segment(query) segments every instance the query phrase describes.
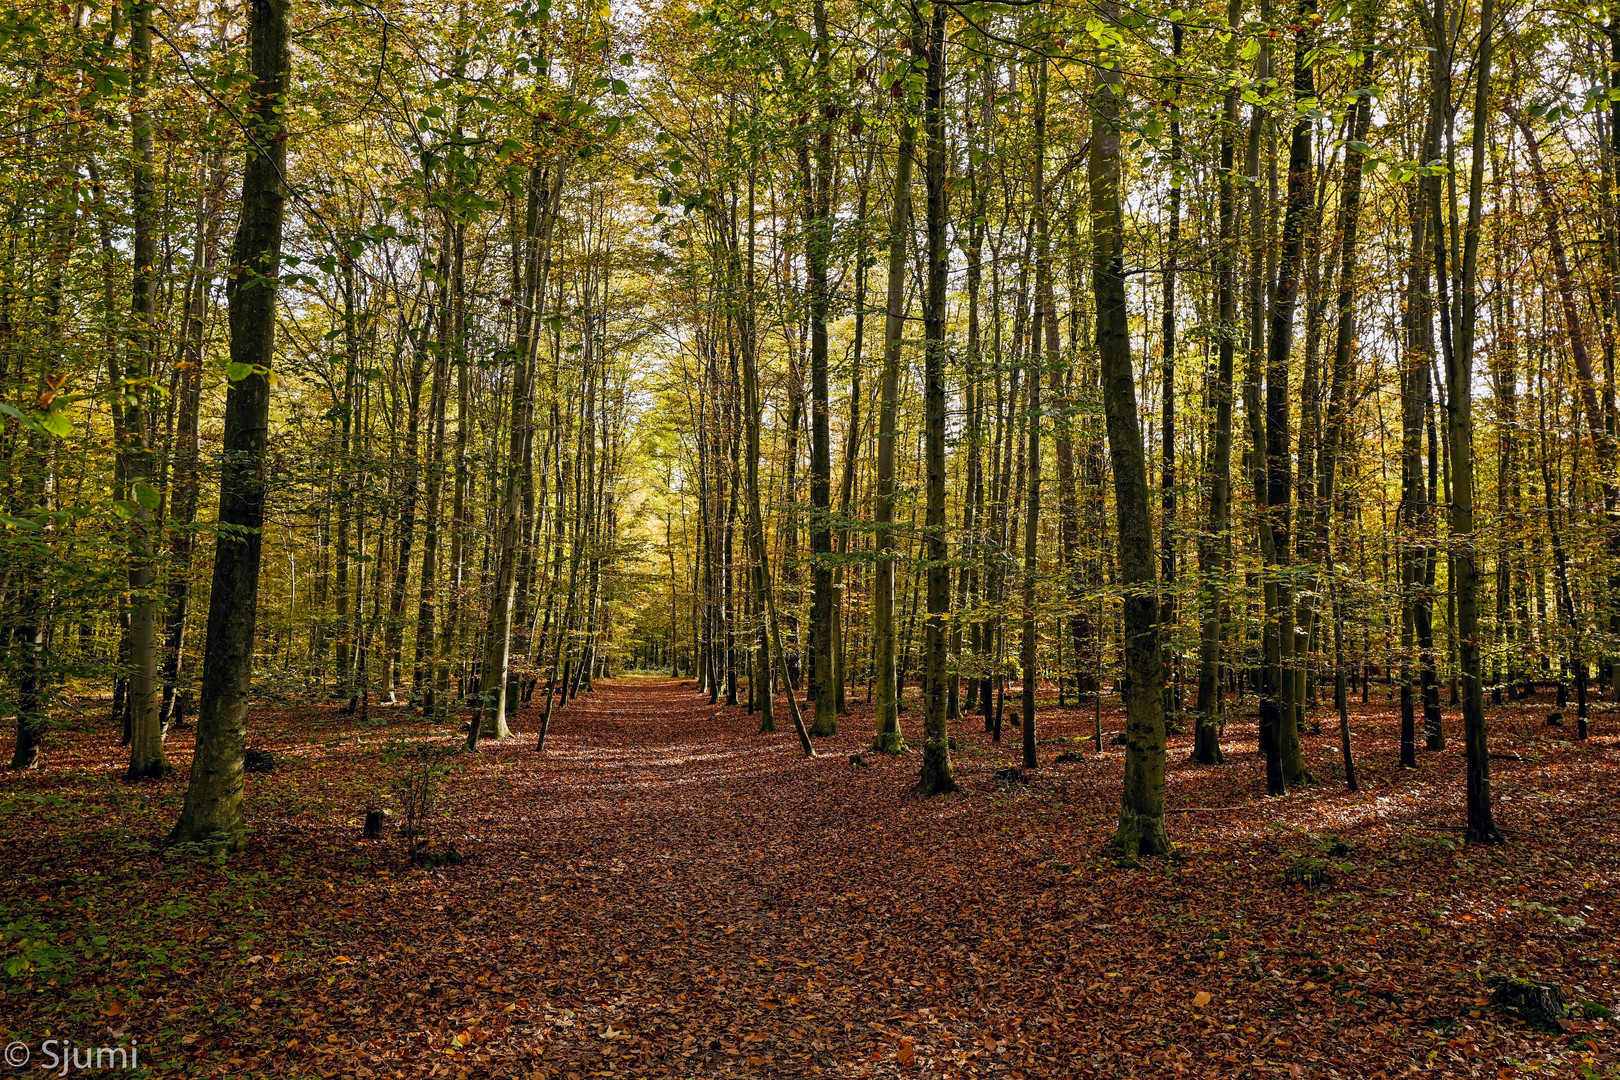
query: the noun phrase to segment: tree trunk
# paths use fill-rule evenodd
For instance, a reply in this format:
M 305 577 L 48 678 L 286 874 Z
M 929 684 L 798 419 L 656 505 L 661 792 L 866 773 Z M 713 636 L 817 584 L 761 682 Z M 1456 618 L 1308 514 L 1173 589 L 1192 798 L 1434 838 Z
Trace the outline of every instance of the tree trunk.
M 551 235 L 566 173 L 565 166 L 536 163 L 530 169 L 525 217 L 521 295 L 517 319 L 514 371 L 510 401 L 510 438 L 498 520 L 499 528 L 494 580 L 479 677 L 479 704 L 476 717 L 469 726 L 467 747 L 475 750 L 479 737 L 509 738 L 506 685 L 510 654 L 518 563 L 522 555 L 519 544 L 521 498 L 531 457 L 537 348 Z M 538 118 L 531 138 L 536 149 L 547 144 L 547 131 Z
M 1271 305 L 1266 378 L 1266 436 L 1267 510 L 1277 594 L 1277 631 L 1282 667 L 1275 674 L 1278 743 L 1285 779 L 1290 786 L 1315 782 L 1303 761 L 1295 706 L 1293 592 L 1285 573 L 1291 558 L 1291 526 L 1290 515 L 1292 471 L 1290 425 L 1289 368 L 1306 220 L 1312 210 L 1311 157 L 1312 119 L 1302 111 L 1294 121 L 1288 160 L 1287 199 L 1276 283 Z M 1295 44 L 1294 91 L 1296 105 L 1315 98 L 1312 61 L 1314 0 L 1303 0 Z
M 249 704 L 267 478 L 270 372 L 274 357 L 277 292 L 282 236 L 286 150 L 282 97 L 290 76 L 288 0 L 250 0 L 248 29 L 252 91 L 248 98 L 246 133 L 250 142 L 243 177 L 242 207 L 228 286 L 231 376 L 225 407 L 219 522 L 223 527 L 217 541 L 206 633 L 195 753 L 183 809 L 169 841 L 214 844 L 237 851 L 245 845 L 242 794 L 247 710 Z
M 755 319 L 755 251 L 756 235 L 754 171 L 750 168 L 748 190 L 749 222 L 747 261 L 744 270 L 745 301 L 741 314 L 744 324 L 740 329 L 743 361 L 743 385 L 747 451 L 746 469 L 748 530 L 755 568 L 755 577 L 765 614 L 765 627 L 787 697 L 796 733 L 806 756 L 816 757 L 809 731 L 805 725 L 794 693 L 776 607 L 762 514 L 758 473 L 761 406 L 759 401 L 757 367 L 757 325 Z M 762 690 L 764 716 L 771 716 L 770 686 L 768 678 Z
M 874 697 L 876 716 L 875 751 L 894 754 L 906 749 L 898 721 L 899 692 L 896 682 L 896 641 L 894 609 L 896 554 L 894 539 L 894 505 L 897 494 L 896 451 L 900 370 L 906 312 L 906 254 L 909 229 L 915 129 L 908 119 L 902 122 L 897 149 L 889 232 L 884 349 L 880 385 L 874 513 L 874 531 L 877 548 L 872 599 L 872 630 L 875 672 Z
M 1340 246 L 1336 328 L 1326 417 L 1318 457 L 1317 505 L 1316 528 L 1325 571 L 1329 578 L 1334 637 L 1335 693 L 1347 786 L 1354 792 L 1358 787 L 1350 737 L 1344 653 L 1344 611 L 1338 588 L 1338 574 L 1333 552 L 1336 487 L 1348 420 L 1356 331 L 1355 311 L 1361 182 L 1365 154 L 1358 144 L 1363 144 L 1370 126 L 1372 106 L 1370 93 L 1363 93 L 1357 100 L 1342 172 L 1339 224 Z
M 163 677 L 162 722 L 171 723 L 177 714 L 178 685 L 181 677 L 192 591 L 191 572 L 195 548 L 194 526 L 200 495 L 199 421 L 204 339 L 208 314 L 208 296 L 218 256 L 220 202 L 226 180 L 223 157 L 214 154 L 210 167 L 210 190 L 199 199 L 195 264 L 188 292 L 185 329 L 175 374 L 177 413 L 167 527 L 171 536 L 168 555 L 167 616 Z
M 1238 122 L 1238 97 L 1236 87 L 1227 89 L 1223 98 L 1218 199 L 1219 230 L 1216 273 L 1217 317 L 1221 330 L 1217 342 L 1217 367 L 1209 394 L 1214 410 L 1209 433 L 1209 512 L 1207 533 L 1199 540 L 1201 611 L 1198 716 L 1191 761 L 1200 764 L 1216 764 L 1225 760 L 1219 743 L 1219 716 L 1222 690 L 1221 681 L 1222 610 L 1226 575 L 1230 569 L 1230 486 L 1235 338 L 1237 334 L 1234 278 L 1236 232 L 1235 225 L 1234 140 Z M 1235 61 L 1239 0 L 1230 0 L 1226 19 L 1233 36 L 1226 52 L 1229 67 Z
M 135 0 L 130 9 L 131 53 L 129 108 L 132 140 L 131 212 L 133 228 L 132 328 L 125 368 L 125 444 L 120 451 L 132 501 L 129 564 L 129 707 L 131 756 L 127 774 L 128 779 L 159 778 L 171 769 L 164 755 L 160 688 L 158 680 L 160 607 L 155 588 L 155 524 L 152 511 L 157 508 L 156 459 L 151 443 L 149 404 L 154 398 L 149 383 L 156 373 L 157 333 L 157 250 L 153 136 L 149 106 L 149 83 L 152 71 L 152 2 Z
M 1045 197 L 1046 112 L 1048 85 L 1048 61 L 1044 54 L 1038 63 L 1034 109 L 1034 139 L 1031 184 L 1036 242 L 1036 304 L 1028 347 L 1027 404 L 1027 444 L 1028 464 L 1024 525 L 1023 600 L 1021 643 L 1022 693 L 1022 766 L 1029 769 L 1037 768 L 1036 697 L 1039 670 L 1038 647 L 1037 582 L 1039 566 L 1039 531 L 1041 464 L 1040 437 L 1041 415 L 1041 361 L 1055 365 L 1056 357 L 1047 357 L 1043 350 L 1042 326 L 1054 317 L 1052 296 L 1049 220 Z
M 1089 165 L 1093 230 L 1093 287 L 1097 317 L 1096 344 L 1102 372 L 1103 400 L 1114 481 L 1119 542 L 1119 575 L 1125 590 L 1123 605 L 1126 729 L 1126 757 L 1119 826 L 1111 844 L 1122 859 L 1166 853 L 1171 848 L 1164 824 L 1165 784 L 1164 675 L 1159 641 L 1155 567 L 1146 467 L 1132 368 L 1124 259 L 1124 217 L 1121 205 L 1120 129 L 1124 87 L 1118 65 L 1106 64 L 1098 68 L 1092 103 L 1093 126 Z M 1098 10 L 1108 23 L 1118 19 L 1114 0 L 1105 0 Z
M 926 490 L 925 541 L 927 616 L 924 629 L 924 749 L 918 788 L 926 796 L 957 790 L 949 750 L 946 681 L 949 677 L 946 648 L 950 601 L 950 575 L 946 545 L 945 376 L 945 325 L 949 254 L 947 239 L 945 104 L 946 24 L 950 8 L 935 4 L 930 17 L 927 45 L 928 63 L 924 106 L 925 168 L 927 207 L 926 296 L 924 314 L 924 390 Z
M 1475 329 L 1477 314 L 1477 255 L 1483 211 L 1483 184 L 1486 119 L 1490 114 L 1490 80 L 1493 46 L 1494 0 L 1483 0 L 1480 14 L 1482 30 L 1476 66 L 1477 87 L 1474 110 L 1468 214 L 1460 278 L 1458 339 L 1447 371 L 1452 485 L 1452 544 L 1467 771 L 1467 815 L 1466 840 L 1473 843 L 1500 843 L 1503 839 L 1493 816 L 1482 675 L 1478 602 L 1479 575 L 1476 554 L 1478 547 L 1474 532 L 1472 384 Z M 1436 0 L 1436 25 L 1446 25 L 1439 15 L 1443 0 Z

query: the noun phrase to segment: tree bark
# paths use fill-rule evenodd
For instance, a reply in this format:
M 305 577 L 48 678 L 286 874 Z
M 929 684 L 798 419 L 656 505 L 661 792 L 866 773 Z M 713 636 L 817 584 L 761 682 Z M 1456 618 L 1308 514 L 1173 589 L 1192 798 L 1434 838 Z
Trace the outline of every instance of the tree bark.
M 1467 772 L 1467 825 L 1464 839 L 1473 843 L 1500 843 L 1504 839 L 1494 820 L 1491 791 L 1487 731 L 1484 707 L 1478 603 L 1479 574 L 1474 529 L 1472 383 L 1475 330 L 1477 315 L 1477 256 L 1483 212 L 1483 183 L 1486 130 L 1490 109 L 1490 83 L 1495 15 L 1494 0 L 1482 0 L 1480 45 L 1476 65 L 1477 86 L 1473 116 L 1468 212 L 1460 277 L 1458 338 L 1448 371 L 1448 397 L 1452 483 L 1452 545 Z M 1436 0 L 1437 12 L 1443 0 Z
M 1021 636 L 1022 700 L 1022 767 L 1029 769 L 1037 768 L 1036 698 L 1039 670 L 1037 591 L 1039 563 L 1039 537 L 1041 462 L 1040 438 L 1041 418 L 1042 361 L 1055 365 L 1056 357 L 1046 357 L 1042 327 L 1053 318 L 1049 217 L 1045 197 L 1046 116 L 1049 64 L 1044 52 L 1037 65 L 1033 124 L 1034 134 L 1031 186 L 1036 243 L 1036 304 L 1028 347 L 1027 404 L 1027 442 L 1026 505 L 1024 518 L 1023 603 Z
M 1116 61 L 1104 51 L 1097 71 L 1092 103 L 1093 127 L 1089 164 L 1093 229 L 1093 287 L 1097 317 L 1096 344 L 1102 372 L 1103 400 L 1114 481 L 1118 530 L 1119 575 L 1124 589 L 1123 614 L 1126 722 L 1126 758 L 1119 825 L 1111 844 L 1122 859 L 1167 853 L 1171 847 L 1164 825 L 1165 784 L 1164 675 L 1160 650 L 1153 542 L 1145 459 L 1132 369 L 1124 259 L 1124 217 L 1121 205 L 1120 123 L 1124 104 L 1123 80 Z M 1117 20 L 1117 5 L 1105 0 L 1098 10 L 1109 24 Z
M 918 788 L 925 796 L 957 791 L 949 749 L 946 681 L 949 677 L 946 649 L 950 603 L 950 576 L 946 543 L 945 378 L 945 325 L 948 263 L 946 183 L 945 88 L 947 5 L 937 4 L 930 13 L 927 44 L 928 63 L 924 104 L 925 186 L 927 201 L 926 299 L 924 313 L 924 387 L 926 504 L 924 548 L 927 614 L 924 630 L 924 748 Z
M 154 397 L 150 383 L 156 373 L 158 260 L 153 135 L 149 112 L 152 65 L 152 0 L 135 0 L 130 9 L 131 54 L 129 107 L 132 139 L 131 217 L 133 226 L 132 327 L 125 367 L 125 444 L 120 450 L 131 496 L 131 541 L 129 557 L 129 708 L 131 757 L 127 773 L 129 779 L 159 778 L 171 769 L 164 755 L 160 684 L 158 680 L 160 607 L 155 586 L 155 552 L 156 459 L 151 442 L 149 406 Z
M 894 537 L 894 507 L 897 494 L 896 451 L 900 370 L 906 311 L 906 253 L 910 225 L 915 126 L 908 119 L 902 122 L 897 149 L 889 230 L 884 351 L 881 369 L 874 510 L 874 533 L 877 547 L 872 600 L 876 730 L 874 749 L 886 753 L 901 753 L 906 746 L 898 724 L 899 693 L 896 681 L 896 641 L 894 611 L 896 552 Z
M 246 112 L 247 157 L 243 177 L 242 207 L 228 286 L 231 374 L 238 375 L 226 393 L 219 521 L 202 675 L 196 745 L 184 806 L 169 841 L 213 844 L 239 851 L 246 839 L 242 800 L 247 711 L 251 686 L 264 513 L 268 484 L 267 442 L 285 189 L 286 149 L 282 99 L 290 81 L 289 0 L 250 0 L 248 29 L 252 85 Z
M 1219 742 L 1219 713 L 1222 689 L 1221 671 L 1222 621 L 1226 574 L 1230 568 L 1230 522 L 1232 423 L 1235 341 L 1237 334 L 1235 292 L 1235 135 L 1238 124 L 1238 91 L 1234 84 L 1223 94 L 1218 191 L 1219 228 L 1216 272 L 1217 314 L 1220 330 L 1217 342 L 1217 367 L 1209 392 L 1214 411 L 1210 424 L 1208 469 L 1209 511 L 1207 532 L 1199 539 L 1201 611 L 1198 716 L 1191 761 L 1200 764 L 1217 764 L 1225 760 Z M 1236 59 L 1237 25 L 1241 10 L 1239 0 L 1229 0 L 1226 23 L 1233 36 L 1225 52 L 1229 68 Z

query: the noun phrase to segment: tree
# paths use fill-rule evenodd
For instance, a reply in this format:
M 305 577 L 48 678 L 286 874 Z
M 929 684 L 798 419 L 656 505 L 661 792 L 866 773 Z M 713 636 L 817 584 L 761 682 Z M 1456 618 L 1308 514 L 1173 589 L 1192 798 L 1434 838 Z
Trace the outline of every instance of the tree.
M 228 298 L 232 382 L 226 398 L 219 522 L 204 651 L 195 754 L 181 815 L 170 836 L 170 842 L 214 843 L 235 851 L 246 845 L 242 787 L 268 478 L 266 458 L 286 184 L 284 101 L 291 80 L 288 17 L 290 0 L 251 0 L 249 7 L 250 91 L 244 114 L 247 141 L 239 224 L 233 248 Z
M 950 597 L 950 569 L 947 561 L 945 427 L 945 317 L 948 263 L 946 186 L 945 91 L 947 5 L 938 4 L 929 17 L 926 45 L 927 66 L 923 123 L 925 158 L 924 178 L 927 202 L 926 294 L 924 312 L 924 398 L 927 487 L 924 548 L 927 607 L 924 635 L 924 747 L 918 787 L 923 794 L 932 795 L 958 790 L 951 763 L 947 722 L 949 668 L 946 650 Z
M 1109 27 L 1104 32 L 1091 102 L 1092 129 L 1089 164 L 1093 229 L 1092 284 L 1096 310 L 1096 346 L 1101 365 L 1103 395 L 1116 506 L 1119 576 L 1124 589 L 1123 622 L 1125 664 L 1126 764 L 1119 825 L 1111 844 L 1123 859 L 1167 853 L 1171 846 L 1164 826 L 1165 782 L 1164 674 L 1159 640 L 1157 586 L 1145 459 L 1132 368 L 1126 297 L 1121 189 L 1120 132 L 1124 90 L 1118 55 L 1117 7 L 1109 1 L 1100 9 Z

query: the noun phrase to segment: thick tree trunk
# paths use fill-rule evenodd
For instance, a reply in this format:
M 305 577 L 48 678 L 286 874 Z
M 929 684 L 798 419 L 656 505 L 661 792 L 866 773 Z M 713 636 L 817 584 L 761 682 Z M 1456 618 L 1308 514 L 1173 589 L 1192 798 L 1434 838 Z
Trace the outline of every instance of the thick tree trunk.
M 288 0 L 250 0 L 248 29 L 252 83 L 246 111 L 249 146 L 244 170 L 242 205 L 228 288 L 231 374 L 236 375 L 226 394 L 219 522 L 224 526 L 217 542 L 207 625 L 195 753 L 182 814 L 170 836 L 170 842 L 211 843 L 236 851 L 245 844 L 242 795 L 247 710 L 249 705 L 267 479 L 270 373 L 274 358 L 278 274 L 281 254 L 286 158 L 283 97 L 290 75 Z
M 1093 128 L 1089 165 L 1093 230 L 1093 287 L 1097 317 L 1096 345 L 1102 372 L 1103 399 L 1114 480 L 1119 542 L 1119 577 L 1124 590 L 1123 615 L 1126 721 L 1126 757 L 1119 826 L 1111 843 L 1122 859 L 1166 853 L 1171 846 L 1164 825 L 1165 789 L 1164 675 L 1159 637 L 1154 551 L 1145 458 L 1132 369 L 1124 265 L 1124 217 L 1121 204 L 1120 128 L 1124 89 L 1119 67 L 1110 64 L 1098 68 L 1092 103 Z M 1099 10 L 1110 23 L 1117 17 L 1114 0 L 1105 0 Z

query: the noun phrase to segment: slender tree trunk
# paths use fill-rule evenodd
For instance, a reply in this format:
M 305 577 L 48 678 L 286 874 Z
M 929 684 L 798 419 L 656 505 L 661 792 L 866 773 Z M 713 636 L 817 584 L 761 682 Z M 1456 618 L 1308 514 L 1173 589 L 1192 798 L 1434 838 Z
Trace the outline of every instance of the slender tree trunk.
M 1167 727 L 1175 727 L 1175 685 L 1176 667 L 1172 630 L 1176 617 L 1177 550 L 1176 545 L 1177 498 L 1176 443 L 1176 388 L 1175 383 L 1177 336 L 1176 301 L 1177 267 L 1181 242 L 1182 181 L 1180 172 L 1183 153 L 1180 108 L 1181 81 L 1178 70 L 1171 83 L 1170 130 L 1171 142 L 1169 204 L 1169 217 L 1162 285 L 1161 340 L 1161 426 L 1160 635 L 1164 651 Z M 1178 21 L 1172 25 L 1172 64 L 1179 64 L 1182 53 L 1183 29 Z
M 950 574 L 946 544 L 945 377 L 945 325 L 949 254 L 947 239 L 945 107 L 946 25 L 950 8 L 935 4 L 930 16 L 927 45 L 928 63 L 924 104 L 925 178 L 927 205 L 926 296 L 924 314 L 924 386 L 926 503 L 924 553 L 926 568 L 927 616 L 924 631 L 924 748 L 918 790 L 928 796 L 957 790 L 949 749 L 946 682 L 949 677 L 946 649 L 950 602 Z
M 1316 525 L 1319 545 L 1329 582 L 1334 638 L 1335 692 L 1347 786 L 1353 791 L 1358 788 L 1350 735 L 1344 651 L 1344 614 L 1334 550 L 1333 522 L 1336 516 L 1336 487 L 1348 420 L 1356 331 L 1357 248 L 1358 244 L 1362 169 L 1364 161 L 1363 145 L 1369 129 L 1372 110 L 1371 94 L 1363 94 L 1357 99 L 1342 174 L 1339 219 L 1340 246 L 1336 328 L 1326 416 L 1318 458 L 1317 507 Z
M 434 689 L 433 659 L 440 584 L 439 562 L 444 478 L 447 403 L 449 395 L 449 371 L 452 346 L 449 340 L 449 299 L 447 295 L 440 306 L 434 353 L 428 412 L 429 445 L 425 491 L 423 551 L 419 585 L 412 680 L 412 695 L 424 716 L 435 716 L 438 707 Z M 445 238 L 446 248 L 440 259 L 440 280 L 448 279 L 451 231 L 447 226 Z
M 1274 537 L 1269 518 L 1265 418 L 1261 395 L 1265 353 L 1266 247 L 1265 195 L 1258 181 L 1261 168 L 1261 146 L 1271 122 L 1262 103 L 1254 103 L 1245 153 L 1245 176 L 1251 177 L 1248 217 L 1250 244 L 1248 275 L 1248 344 L 1244 391 L 1249 443 L 1246 454 L 1246 470 L 1258 516 L 1257 533 L 1262 564 L 1275 565 Z M 1258 742 L 1265 757 L 1268 795 L 1279 796 L 1287 791 L 1287 774 L 1281 751 L 1281 611 L 1275 574 L 1265 574 L 1260 583 L 1265 618 L 1261 631 Z M 1272 77 L 1270 45 L 1262 42 L 1255 75 L 1262 82 Z M 1260 12 L 1263 21 L 1271 18 L 1270 0 L 1262 0 Z
M 1493 0 L 1482 0 L 1480 45 L 1475 70 L 1477 84 L 1473 120 L 1467 227 L 1464 235 L 1459 297 L 1459 331 L 1455 352 L 1448 365 L 1448 397 L 1452 483 L 1452 550 L 1467 767 L 1467 825 L 1465 837 L 1470 843 L 1500 843 L 1504 838 L 1494 822 L 1484 706 L 1478 602 L 1479 576 L 1474 529 L 1472 384 L 1475 329 L 1477 314 L 1477 256 L 1483 212 L 1483 178 L 1487 119 L 1490 115 L 1490 83 L 1495 13 Z M 1436 0 L 1437 15 L 1443 5 Z
M 1040 441 L 1042 372 L 1038 369 L 1043 358 L 1052 365 L 1056 359 L 1043 353 L 1043 324 L 1054 318 L 1051 277 L 1052 269 L 1048 214 L 1045 197 L 1046 114 L 1049 63 L 1044 54 L 1039 61 L 1035 87 L 1034 138 L 1031 184 L 1036 241 L 1036 304 L 1028 347 L 1029 371 L 1026 381 L 1028 397 L 1027 424 L 1028 466 L 1024 523 L 1023 618 L 1021 641 L 1021 660 L 1023 687 L 1022 767 L 1037 768 L 1037 740 L 1036 693 L 1039 673 L 1038 648 L 1037 580 L 1038 576 L 1041 463 Z
M 220 205 L 226 179 L 223 158 L 215 154 L 209 168 L 210 190 L 199 199 L 196 248 L 192 278 L 188 290 L 186 325 L 175 373 L 177 412 L 167 527 L 170 533 L 168 560 L 167 618 L 162 679 L 163 687 L 162 718 L 167 724 L 178 715 L 177 701 L 190 612 L 192 584 L 191 572 L 195 547 L 194 525 L 199 502 L 201 482 L 199 440 L 200 401 L 204 339 L 208 315 L 208 297 L 218 255 Z
M 158 682 L 160 606 L 155 586 L 156 457 L 151 442 L 149 403 L 154 399 L 149 382 L 156 375 L 158 258 L 153 136 L 148 97 L 152 68 L 152 2 L 137 0 L 130 7 L 130 111 L 132 143 L 131 205 L 133 229 L 132 327 L 125 368 L 124 445 L 120 450 L 132 502 L 129 565 L 129 707 L 131 755 L 127 775 L 130 779 L 162 777 L 171 769 L 164 755 L 160 686 Z
M 419 337 L 412 346 L 412 364 L 405 389 L 406 432 L 402 454 L 401 498 L 397 509 L 396 538 L 396 555 L 389 592 L 388 618 L 385 627 L 386 666 L 383 690 L 391 702 L 402 679 L 402 649 L 404 630 L 404 613 L 415 533 L 420 483 L 420 410 L 422 385 L 427 372 L 427 354 L 437 317 L 434 303 L 430 303 Z
M 1236 231 L 1235 220 L 1234 141 L 1238 123 L 1238 95 L 1234 86 L 1223 97 L 1218 188 L 1219 229 L 1216 276 L 1217 310 L 1220 332 L 1217 342 L 1217 369 L 1209 393 L 1214 410 L 1209 436 L 1209 513 L 1207 533 L 1200 538 L 1199 551 L 1202 613 L 1201 618 L 1198 717 L 1191 761 L 1201 764 L 1216 764 L 1225 760 L 1219 742 L 1221 686 L 1222 608 L 1225 601 L 1225 577 L 1230 569 L 1230 522 L 1232 422 L 1235 338 L 1237 334 L 1234 282 Z M 1239 0 L 1230 0 L 1226 17 L 1233 38 L 1225 53 L 1230 65 L 1235 59 Z
M 449 528 L 450 538 L 444 593 L 447 601 L 436 651 L 434 681 L 438 715 L 448 717 L 456 703 L 450 687 L 464 603 L 469 527 L 467 508 L 471 493 L 472 476 L 468 452 L 471 422 L 470 359 L 466 352 L 465 251 L 465 226 L 459 222 L 454 228 L 450 285 L 450 340 L 447 344 L 454 358 L 457 388 L 457 415 L 453 459 L 454 474 Z
M 510 655 L 521 523 L 520 506 L 533 424 L 535 361 L 547 250 L 564 179 L 564 169 L 536 163 L 530 171 L 524 229 L 522 282 L 517 284 L 521 291 L 510 406 L 510 439 L 498 519 L 499 525 L 493 585 L 479 677 L 479 708 L 468 730 L 467 747 L 475 750 L 480 737 L 509 738 L 506 685 Z M 539 119 L 532 137 L 536 148 L 545 145 L 547 135 Z
M 760 427 L 761 408 L 758 394 L 755 259 L 756 232 L 754 174 L 751 167 L 748 185 L 748 251 L 744 272 L 745 302 L 741 310 L 745 323 L 740 332 L 743 361 L 743 384 L 747 450 L 748 528 L 755 568 L 756 579 L 765 613 L 765 625 L 787 698 L 796 733 L 806 756 L 816 757 L 809 731 L 804 723 L 793 689 L 776 608 L 763 521 L 759 487 Z M 771 715 L 769 679 L 762 689 L 766 717 Z
M 1278 743 L 1286 782 L 1292 786 L 1314 782 L 1301 753 L 1295 699 L 1297 685 L 1293 672 L 1295 646 L 1293 590 L 1285 574 L 1291 559 L 1291 525 L 1290 514 L 1292 473 L 1288 375 L 1307 216 L 1312 212 L 1311 153 L 1312 119 L 1302 111 L 1296 118 L 1290 140 L 1286 206 L 1275 290 L 1272 299 L 1267 355 L 1266 422 L 1267 523 L 1272 535 L 1272 564 L 1276 575 L 1278 635 L 1283 666 L 1277 676 Z M 1313 69 L 1309 55 L 1314 48 L 1313 22 L 1316 0 L 1302 0 L 1295 45 L 1294 92 L 1296 106 L 1315 97 Z
M 877 428 L 877 457 L 874 508 L 874 534 L 877 547 L 872 598 L 872 630 L 875 672 L 874 695 L 877 728 L 873 749 L 886 753 L 901 753 L 906 746 L 898 724 L 899 692 L 896 681 L 896 640 L 894 610 L 896 551 L 894 539 L 894 508 L 897 495 L 896 458 L 900 370 L 906 311 L 906 278 L 915 128 L 908 120 L 902 121 L 896 156 L 893 197 L 889 227 L 885 331 Z

